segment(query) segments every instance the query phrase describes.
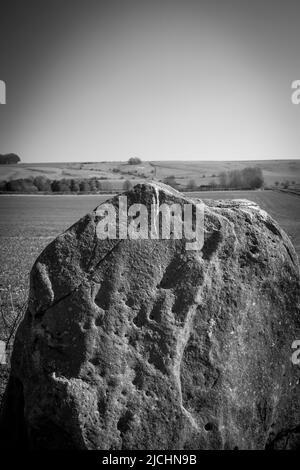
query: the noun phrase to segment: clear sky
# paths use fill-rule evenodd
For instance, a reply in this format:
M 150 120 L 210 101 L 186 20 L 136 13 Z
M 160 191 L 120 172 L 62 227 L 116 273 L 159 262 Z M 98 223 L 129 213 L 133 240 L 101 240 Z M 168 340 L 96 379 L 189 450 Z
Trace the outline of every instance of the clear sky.
M 0 26 L 0 79 L 7 82 L 7 105 L 0 105 L 0 153 L 15 152 L 26 162 L 126 160 L 133 155 L 146 160 L 227 160 L 281 158 L 300 158 L 300 107 L 291 103 L 291 82 L 300 78 L 300 2 L 296 0 L 206 0 L 117 0 L 18 0 L 1 1 Z

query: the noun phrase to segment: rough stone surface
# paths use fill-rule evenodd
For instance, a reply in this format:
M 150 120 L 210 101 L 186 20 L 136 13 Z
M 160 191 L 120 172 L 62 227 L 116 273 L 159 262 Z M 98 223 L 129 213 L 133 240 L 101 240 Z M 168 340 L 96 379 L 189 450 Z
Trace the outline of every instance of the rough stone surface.
M 298 448 L 300 440 L 299 366 L 291 364 L 292 342 L 300 338 L 299 295 L 299 265 L 291 242 L 274 220 L 254 203 L 247 201 L 210 201 L 205 201 L 205 241 L 202 251 L 185 251 L 185 240 L 98 240 L 96 234 L 97 215 L 95 211 L 87 215 L 53 241 L 40 255 L 31 271 L 31 286 L 28 310 L 16 336 L 12 361 L 12 367 L 1 416 L 1 443 L 11 447 L 78 449 L 228 449 Z M 185 204 L 192 201 L 167 187 L 147 184 L 137 186 L 127 194 L 129 203 L 151 204 L 156 197 L 160 202 Z M 111 200 L 117 208 L 118 201 L 116 197 Z

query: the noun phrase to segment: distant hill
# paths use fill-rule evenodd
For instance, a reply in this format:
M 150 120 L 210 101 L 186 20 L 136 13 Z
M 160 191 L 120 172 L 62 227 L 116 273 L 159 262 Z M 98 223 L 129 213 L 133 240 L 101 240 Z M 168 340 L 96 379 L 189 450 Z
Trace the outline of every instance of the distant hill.
M 15 154 L 11 153 L 7 154 L 0 154 L 0 164 L 16 164 L 21 161 L 19 156 Z
M 105 181 L 115 188 L 122 188 L 125 180 L 130 180 L 133 185 L 141 181 L 150 180 L 163 181 L 167 178 L 174 177 L 179 188 L 185 188 L 192 180 L 196 187 L 209 185 L 220 182 L 219 173 L 237 170 L 242 170 L 247 167 L 256 167 L 261 169 L 266 186 L 282 185 L 288 181 L 293 186 L 300 186 L 300 160 L 291 160 L 229 161 L 144 161 L 134 164 L 127 162 L 72 162 L 17 164 L 2 165 L 0 169 L 0 181 L 10 181 L 20 179 L 31 179 L 41 176 L 52 181 L 63 179 L 86 179 L 93 178 Z

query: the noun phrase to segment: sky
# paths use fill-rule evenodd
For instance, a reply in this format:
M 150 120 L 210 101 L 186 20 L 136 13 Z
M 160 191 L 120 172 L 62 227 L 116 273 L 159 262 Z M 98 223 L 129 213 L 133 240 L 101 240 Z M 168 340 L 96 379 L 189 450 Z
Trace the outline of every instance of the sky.
M 2 0 L 0 10 L 0 79 L 6 82 L 6 104 L 0 104 L 0 153 L 17 153 L 23 162 L 92 161 L 118 161 L 137 156 L 144 160 L 250 160 L 300 157 L 300 105 L 291 104 L 291 83 L 300 78 L 300 2 L 296 0 L 246 0 L 38 0 Z

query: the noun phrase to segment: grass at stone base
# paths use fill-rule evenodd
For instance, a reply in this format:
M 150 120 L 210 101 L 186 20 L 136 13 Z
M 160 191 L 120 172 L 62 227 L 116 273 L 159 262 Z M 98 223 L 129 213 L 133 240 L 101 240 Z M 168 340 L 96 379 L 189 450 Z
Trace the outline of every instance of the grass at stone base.
M 6 343 L 9 339 L 9 345 L 13 344 L 15 330 L 24 314 L 26 310 L 29 284 L 29 275 L 31 267 L 37 257 L 41 252 L 49 243 L 53 237 L 19 237 L 0 237 L 0 261 L 1 265 L 0 278 L 0 340 Z M 0 364 L 0 405 L 8 378 L 10 357 L 8 351 L 7 359 L 7 364 Z

